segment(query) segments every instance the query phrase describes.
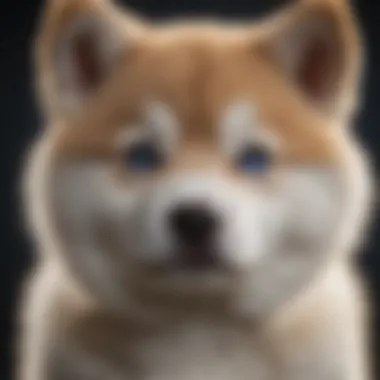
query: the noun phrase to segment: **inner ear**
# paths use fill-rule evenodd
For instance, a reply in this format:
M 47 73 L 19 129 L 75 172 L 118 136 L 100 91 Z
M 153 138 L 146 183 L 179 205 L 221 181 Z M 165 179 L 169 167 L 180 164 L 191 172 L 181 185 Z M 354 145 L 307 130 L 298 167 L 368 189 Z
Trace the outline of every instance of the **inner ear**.
M 301 96 L 309 101 L 315 108 L 333 118 L 346 119 L 355 109 L 355 103 L 357 98 L 362 56 L 359 30 L 349 5 L 344 2 L 325 0 L 300 0 L 300 1 L 281 12 L 270 22 L 259 45 L 260 49 L 276 67 L 281 76 L 286 78 L 288 84 L 297 88 Z
M 337 89 L 336 87 L 339 81 L 339 67 L 341 63 L 339 60 L 339 45 L 328 39 L 320 36 L 310 38 L 305 47 L 305 50 L 298 63 L 294 74 L 296 82 L 303 92 L 312 100 L 317 102 L 324 99 L 328 99 L 331 94 L 336 93 Z
M 95 17 L 84 17 L 79 19 L 67 28 L 67 32 L 63 34 L 60 44 L 57 45 L 57 67 L 58 81 L 60 92 L 66 102 L 74 102 L 79 105 L 84 100 L 92 95 L 108 78 L 108 77 L 116 68 L 123 50 L 122 38 L 112 27 L 102 20 Z
M 105 68 L 102 62 L 100 52 L 96 42 L 96 36 L 90 33 L 83 33 L 80 35 L 76 36 L 72 42 L 71 53 L 73 60 L 73 67 L 75 68 L 78 85 L 87 92 L 94 91 L 104 79 L 105 71 L 104 73 Z

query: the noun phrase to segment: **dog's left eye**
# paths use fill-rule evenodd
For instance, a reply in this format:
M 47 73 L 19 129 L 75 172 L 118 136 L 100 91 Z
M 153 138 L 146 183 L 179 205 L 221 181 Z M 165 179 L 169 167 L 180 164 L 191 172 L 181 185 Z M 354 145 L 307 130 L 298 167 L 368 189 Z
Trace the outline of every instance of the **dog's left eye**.
M 237 159 L 237 164 L 240 169 L 247 173 L 261 173 L 267 170 L 271 162 L 270 154 L 265 148 L 256 146 L 249 146 L 243 150 L 240 154 Z
M 157 147 L 153 144 L 148 142 L 143 142 L 132 146 L 125 151 L 124 158 L 125 165 L 131 169 L 135 171 L 150 171 L 158 169 L 162 165 L 163 161 L 163 157 L 161 153 Z

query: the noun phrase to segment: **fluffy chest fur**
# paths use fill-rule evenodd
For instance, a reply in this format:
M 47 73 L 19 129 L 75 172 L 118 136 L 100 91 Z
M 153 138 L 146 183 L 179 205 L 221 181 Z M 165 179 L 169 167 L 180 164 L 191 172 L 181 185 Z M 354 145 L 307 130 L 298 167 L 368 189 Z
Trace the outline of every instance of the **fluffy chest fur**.
M 159 380 L 170 379 L 177 379 L 190 380 L 194 379 L 225 380 L 229 379 L 248 380 L 253 378 L 263 380 L 268 378 L 268 371 L 270 367 L 260 345 L 253 337 L 252 332 L 240 331 L 224 324 L 217 324 L 213 321 L 202 320 L 171 327 L 168 331 L 159 333 L 156 337 L 144 339 L 137 345 L 137 356 L 144 364 L 146 378 Z
M 55 319 L 55 343 L 54 350 L 60 360 L 50 357 L 55 373 L 64 373 L 69 380 L 81 377 L 93 380 L 92 374 L 111 380 L 179 380 L 205 379 L 210 380 L 279 380 L 312 380 L 338 378 L 342 372 L 361 376 L 366 373 L 365 362 L 359 353 L 362 348 L 364 335 L 357 330 L 362 317 L 358 301 L 360 296 L 350 275 L 342 266 L 338 266 L 295 302 L 289 310 L 263 325 L 256 324 L 251 321 L 226 318 L 223 314 L 215 315 L 195 314 L 153 322 L 115 317 L 100 310 L 75 311 L 75 306 L 62 300 L 57 305 L 57 294 L 51 298 L 51 312 L 42 311 L 46 318 L 51 313 L 62 317 Z M 53 288 L 45 280 L 43 293 L 47 296 L 46 287 Z M 44 319 L 36 315 L 39 322 Z M 64 337 L 58 338 L 62 332 Z

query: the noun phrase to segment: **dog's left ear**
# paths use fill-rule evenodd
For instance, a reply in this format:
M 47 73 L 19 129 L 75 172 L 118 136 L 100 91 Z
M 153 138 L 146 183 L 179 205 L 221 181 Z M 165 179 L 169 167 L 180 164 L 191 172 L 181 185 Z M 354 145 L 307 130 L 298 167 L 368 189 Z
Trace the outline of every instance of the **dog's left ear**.
M 361 76 L 363 52 L 360 32 L 353 13 L 347 0 L 299 0 L 296 4 L 291 6 L 274 17 L 269 23 L 260 45 L 266 55 L 280 70 L 287 80 L 297 87 L 303 97 L 309 101 L 319 110 L 331 117 L 342 120 L 346 120 L 352 116 L 357 101 Z

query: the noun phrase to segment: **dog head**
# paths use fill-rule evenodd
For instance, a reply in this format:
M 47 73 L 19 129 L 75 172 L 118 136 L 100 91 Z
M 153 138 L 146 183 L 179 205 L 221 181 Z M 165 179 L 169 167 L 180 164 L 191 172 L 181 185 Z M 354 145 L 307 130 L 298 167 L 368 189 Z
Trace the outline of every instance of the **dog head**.
M 229 293 L 234 289 L 234 302 L 244 309 L 248 296 L 251 309 L 268 311 L 299 291 L 326 262 L 345 254 L 357 240 L 365 217 L 368 197 L 368 178 L 362 154 L 348 125 L 357 103 L 361 52 L 356 24 L 347 5 L 339 0 L 305 0 L 260 23 L 234 25 L 211 20 L 184 21 L 154 24 L 135 18 L 103 0 L 66 0 L 50 3 L 44 17 L 38 41 L 37 58 L 38 80 L 43 109 L 51 125 L 43 133 L 30 176 L 33 186 L 29 190 L 32 220 L 41 241 L 47 241 L 86 287 L 108 301 L 120 302 L 132 284 L 141 283 L 151 291 L 182 296 Z

